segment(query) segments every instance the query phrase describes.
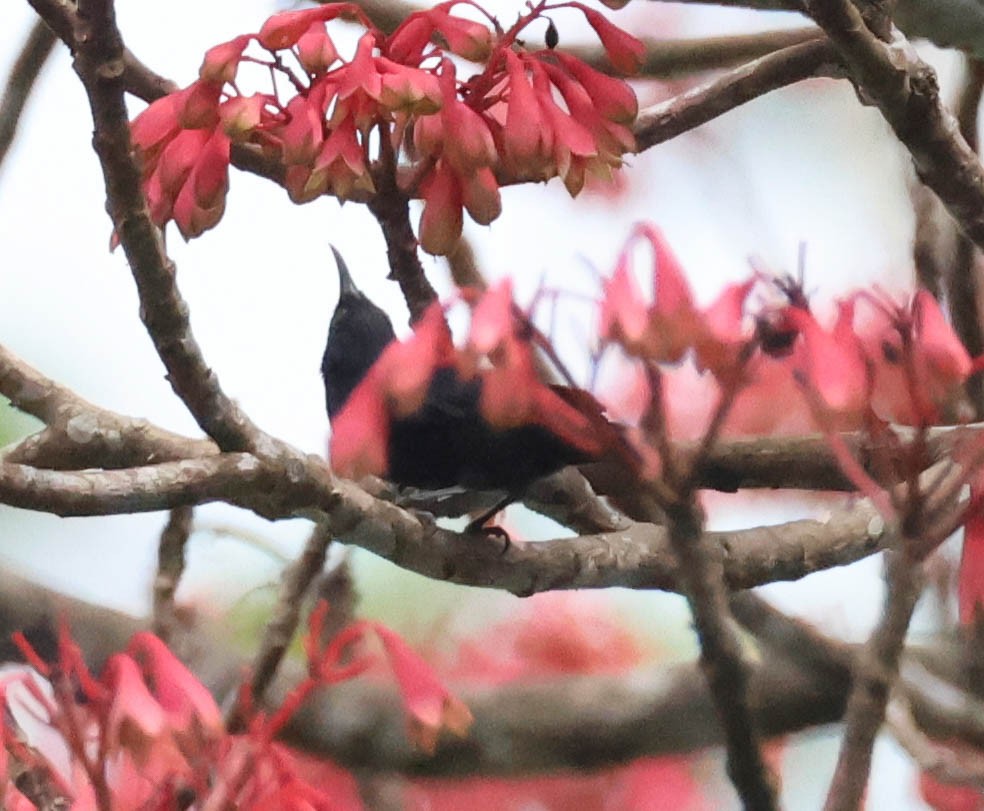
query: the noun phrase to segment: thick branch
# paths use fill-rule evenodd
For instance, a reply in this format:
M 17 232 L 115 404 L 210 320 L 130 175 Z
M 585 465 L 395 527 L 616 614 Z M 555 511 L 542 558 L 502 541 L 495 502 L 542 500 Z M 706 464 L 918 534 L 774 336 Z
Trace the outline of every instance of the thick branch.
M 813 18 L 826 32 L 849 70 L 862 98 L 877 106 L 899 139 L 909 150 L 919 176 L 939 197 L 966 235 L 979 246 L 984 245 L 984 169 L 974 152 L 960 134 L 956 120 L 941 102 L 935 71 L 917 56 L 909 43 L 897 31 L 891 44 L 884 43 L 868 30 L 858 11 L 849 0 L 807 0 L 807 8 Z
M 389 690 L 358 680 L 319 696 L 286 733 L 289 742 L 359 768 L 443 776 L 602 768 L 644 756 L 694 751 L 722 743 L 721 732 L 706 688 L 694 665 L 648 668 L 619 676 L 570 677 L 490 688 L 454 688 L 475 712 L 476 722 L 467 740 L 444 740 L 433 757 L 427 758 L 405 738 L 405 717 L 396 696 Z M 850 685 L 850 664 L 859 648 L 828 639 L 744 593 L 731 602 L 741 618 L 751 626 L 764 652 L 750 672 L 750 689 L 755 720 L 769 737 L 840 720 Z M 57 618 L 67 617 L 91 667 L 97 669 L 147 622 L 51 591 L 8 570 L 0 570 L 0 662 L 19 657 L 9 640 L 12 630 L 24 630 L 43 656 L 53 657 Z M 977 740 L 982 728 L 980 706 L 963 706 L 968 696 L 929 673 L 920 660 L 944 670 L 960 668 L 958 646 L 912 651 L 903 667 L 901 686 L 921 726 L 925 715 L 935 720 L 924 728 L 935 737 Z M 220 702 L 235 688 L 242 673 L 242 658 L 229 647 L 222 628 L 203 623 L 183 625 L 173 645 Z M 293 673 L 278 680 L 276 700 L 290 685 Z
M 292 741 L 304 748 L 330 756 L 346 765 L 432 776 L 503 775 L 568 770 L 586 771 L 626 763 L 640 756 L 688 752 L 722 744 L 720 726 L 704 680 L 693 664 L 639 671 L 619 677 L 581 676 L 524 684 L 512 683 L 493 689 L 456 689 L 476 719 L 466 739 L 443 739 L 432 758 L 413 749 L 400 730 L 401 717 L 394 697 L 379 688 L 372 692 L 364 685 L 347 685 L 312 702 L 295 719 L 287 731 Z M 771 736 L 837 720 L 843 711 L 843 686 L 826 682 L 776 659 L 752 669 L 750 688 L 755 700 L 755 722 Z
M 10 506 L 68 516 L 112 515 L 156 511 L 223 500 L 235 502 L 236 496 L 269 482 L 269 473 L 252 455 L 236 453 L 111 471 L 56 471 L 5 462 L 0 463 L 0 502 Z
M 168 379 L 204 431 L 225 450 L 245 450 L 254 447 L 259 432 L 237 405 L 223 393 L 216 377 L 203 358 L 190 327 L 188 309 L 175 284 L 175 267 L 165 254 L 160 231 L 152 224 L 141 187 L 140 174 L 132 155 L 127 114 L 124 102 L 124 51 L 111 2 L 80 3 L 73 30 L 75 68 L 87 92 L 94 122 L 93 144 L 104 174 L 109 211 L 135 280 L 141 304 L 141 317 L 168 372 Z
M 218 451 L 211 441 L 192 439 L 157 427 L 144 420 L 127 417 L 92 404 L 68 388 L 46 377 L 0 344 L 0 395 L 7 397 L 16 408 L 45 422 L 49 427 L 0 453 L 2 461 L 53 469 L 124 468 L 211 455 Z
M 505 590 L 524 596 L 545 590 L 614 587 L 675 589 L 678 569 L 663 528 L 644 523 L 611 532 L 539 542 L 515 541 L 503 552 L 501 543 L 482 534 L 454 532 L 371 496 L 349 482 L 333 480 L 319 459 L 307 457 L 312 470 L 293 481 L 298 472 L 294 461 L 279 463 L 244 454 L 225 454 L 116 471 L 53 471 L 0 462 L 0 503 L 63 515 L 97 515 L 150 511 L 222 500 L 272 518 L 303 516 L 330 521 L 334 536 L 380 555 L 402 567 L 434 579 Z M 805 520 L 732 532 L 707 532 L 707 547 L 731 588 L 747 588 L 767 582 L 798 579 L 812 572 L 856 561 L 881 549 L 890 540 L 881 519 L 872 506 L 863 500 L 832 512 L 825 521 Z
M 456 689 L 477 717 L 467 739 L 443 740 L 434 756 L 427 757 L 406 738 L 406 719 L 395 692 L 361 678 L 318 696 L 287 731 L 287 741 L 353 766 L 434 775 L 463 775 L 601 768 L 650 754 L 694 751 L 721 743 L 720 729 L 706 688 L 694 665 L 649 668 L 618 676 L 589 676 L 545 679 L 536 683 Z M 24 630 L 45 657 L 55 655 L 53 630 L 59 616 L 67 617 L 91 667 L 98 671 L 109 655 L 124 648 L 132 634 L 148 625 L 145 621 L 51 591 L 3 569 L 0 575 L 0 661 L 20 658 L 9 640 L 12 630 Z M 844 710 L 845 685 L 789 665 L 777 656 L 752 670 L 751 683 L 757 721 L 768 734 L 777 735 L 838 720 Z M 174 643 L 184 660 L 221 702 L 236 686 L 242 674 L 242 657 L 230 647 L 225 629 L 204 622 L 181 633 Z M 291 675 L 278 679 L 274 702 L 290 687 Z

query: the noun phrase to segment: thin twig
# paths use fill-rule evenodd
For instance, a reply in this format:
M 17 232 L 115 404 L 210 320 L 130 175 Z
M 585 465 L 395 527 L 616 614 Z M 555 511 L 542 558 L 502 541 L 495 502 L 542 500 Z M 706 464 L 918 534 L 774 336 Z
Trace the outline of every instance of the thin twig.
M 760 734 L 749 704 L 750 668 L 745 660 L 740 638 L 728 606 L 723 567 L 709 552 L 701 528 L 700 515 L 695 503 L 682 503 L 666 506 L 670 543 L 680 562 L 679 575 L 682 591 L 688 599 L 700 645 L 700 667 L 706 679 L 724 731 L 728 773 L 746 809 L 772 809 L 777 807 L 776 781 L 762 755 Z
M 171 509 L 168 522 L 162 532 L 158 546 L 158 566 L 153 588 L 153 631 L 162 639 L 167 642 L 173 639 L 179 624 L 178 614 L 175 602 L 175 594 L 185 567 L 185 547 L 192 531 L 193 515 L 193 508 L 188 505 Z
M 860 806 L 868 781 L 874 739 L 884 720 L 887 702 L 898 673 L 899 661 L 909 623 L 922 588 L 922 565 L 904 551 L 893 551 L 886 554 L 886 593 L 883 613 L 875 630 L 856 661 L 854 680 L 845 717 L 845 731 L 834 775 L 823 811 L 856 811 Z
M 358 600 L 358 596 L 353 575 L 349 563 L 350 557 L 346 548 L 340 545 L 330 550 L 334 553 L 340 552 L 337 559 L 331 567 L 317 578 L 312 589 L 316 601 L 324 600 L 330 609 L 324 618 L 321 630 L 321 647 L 328 645 L 333 638 L 353 621 Z
M 249 686 L 249 696 L 252 701 L 261 702 L 282 661 L 298 627 L 304 597 L 312 583 L 324 567 L 328 548 L 333 539 L 330 529 L 324 523 L 316 523 L 299 558 L 287 568 L 282 577 L 278 599 L 271 618 L 266 624 L 258 650 L 254 658 Z M 242 715 L 243 707 L 236 703 L 227 715 L 227 728 L 231 731 L 241 730 L 246 720 Z
M 42 21 L 38 19 L 32 27 L 19 54 L 12 67 L 0 102 L 0 168 L 14 139 L 21 115 L 33 88 L 57 41 L 56 34 Z
M 463 235 L 452 252 L 445 257 L 448 264 L 452 280 L 457 287 L 468 287 L 484 292 L 488 289 L 488 283 L 481 271 L 478 269 L 476 257 L 470 241 Z

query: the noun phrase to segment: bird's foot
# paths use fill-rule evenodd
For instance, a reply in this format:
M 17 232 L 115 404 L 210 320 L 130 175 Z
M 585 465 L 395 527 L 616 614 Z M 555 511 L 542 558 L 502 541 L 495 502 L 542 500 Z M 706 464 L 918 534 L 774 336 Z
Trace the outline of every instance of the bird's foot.
M 507 531 L 498 525 L 486 525 L 487 516 L 483 516 L 482 518 L 474 520 L 468 524 L 465 530 L 466 533 L 479 533 L 489 538 L 500 538 L 503 542 L 503 547 L 500 554 L 504 554 L 508 551 L 512 544 L 511 539 Z

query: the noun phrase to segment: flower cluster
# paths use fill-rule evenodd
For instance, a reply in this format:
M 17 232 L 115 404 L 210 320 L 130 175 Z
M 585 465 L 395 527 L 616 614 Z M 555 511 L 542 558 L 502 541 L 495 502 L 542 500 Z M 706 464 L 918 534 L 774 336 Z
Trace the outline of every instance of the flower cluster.
M 313 611 L 307 638 L 308 674 L 270 715 L 250 709 L 245 733 L 233 735 L 226 732 L 219 709 L 205 687 L 178 661 L 161 640 L 146 631 L 135 635 L 126 651 L 111 656 L 99 678 L 90 673 L 75 642 L 62 630 L 57 664 L 48 665 L 21 636 L 16 639 L 27 660 L 48 684 L 23 671 L 6 673 L 0 684 L 0 702 L 5 716 L 0 728 L 0 801 L 5 809 L 25 811 L 36 806 L 6 775 L 27 771 L 34 775 L 33 784 L 71 801 L 71 808 L 158 809 L 229 807 L 248 809 L 277 808 L 316 811 L 362 808 L 353 776 L 329 763 L 314 764 L 273 740 L 315 688 L 349 679 L 378 661 L 366 644 L 375 641 L 395 676 L 410 720 L 410 737 L 423 748 L 432 750 L 442 729 L 463 735 L 472 720 L 468 710 L 444 688 L 432 671 L 395 633 L 375 623 L 357 622 L 347 626 L 324 645 L 320 642 L 327 605 L 322 603 Z M 249 695 L 243 694 L 242 706 L 250 708 Z M 7 769 L 12 758 L 18 769 Z
M 208 50 L 195 84 L 155 102 L 132 122 L 132 138 L 143 157 L 144 186 L 154 221 L 161 225 L 173 219 L 186 240 L 215 225 L 224 212 L 231 144 L 247 145 L 283 168 L 284 185 L 294 202 L 303 203 L 329 192 L 343 200 L 357 196 L 366 199 L 376 191 L 376 170 L 393 173 L 405 193 L 424 198 L 419 239 L 429 253 L 448 253 L 460 237 L 463 208 L 477 223 L 488 224 L 500 214 L 500 184 L 561 177 L 572 196 L 579 192 L 588 176 L 607 178 L 634 146 L 630 125 L 638 110 L 634 94 L 623 81 L 604 75 L 574 57 L 552 49 L 528 51 L 520 47 L 520 34 L 548 10 L 577 9 L 594 29 L 615 67 L 628 71 L 638 67 L 643 45 L 579 2 L 536 3 L 505 32 L 490 16 L 486 25 L 451 13 L 455 5 L 479 6 L 454 0 L 412 14 L 389 36 L 375 27 L 355 3 L 334 3 L 273 15 L 256 34 L 243 35 Z M 338 19 L 355 22 L 365 30 L 350 61 L 341 57 L 327 25 Z M 263 65 L 275 79 L 272 92 L 245 94 L 240 88 L 242 67 Z M 482 63 L 481 69 L 463 81 L 449 55 Z
M 474 303 L 468 340 L 463 348 L 454 347 L 441 303 L 431 304 L 406 341 L 394 341 L 388 346 L 350 396 L 342 410 L 333 419 L 330 452 L 333 468 L 341 475 L 355 479 L 368 474 L 384 475 L 388 469 L 388 445 L 392 421 L 412 414 L 422 407 L 433 377 L 441 368 L 452 368 L 464 380 L 478 379 L 480 386 L 479 408 L 482 417 L 494 428 L 504 430 L 524 425 L 539 425 L 590 457 L 602 452 L 604 439 L 595 429 L 591 405 L 573 401 L 570 391 L 548 386 L 541 381 L 535 367 L 529 320 L 514 305 L 510 280 L 504 281 L 480 297 L 462 291 Z
M 867 416 L 915 425 L 929 425 L 939 421 L 941 410 L 958 402 L 964 382 L 975 367 L 972 360 L 944 317 L 935 299 L 923 289 L 901 304 L 884 295 L 861 291 L 839 302 L 833 325 L 825 326 L 816 318 L 799 286 L 787 280 L 766 279 L 761 273 L 727 288 L 709 308 L 698 308 L 681 266 L 658 228 L 641 224 L 620 257 L 614 273 L 606 283 L 600 311 L 599 333 L 604 341 L 621 346 L 628 355 L 659 364 L 676 364 L 692 354 L 698 369 L 710 371 L 720 383 L 742 387 L 754 386 L 756 376 L 770 373 L 777 363 L 799 384 L 822 427 L 859 428 Z M 651 245 L 653 257 L 651 294 L 640 289 L 631 271 L 630 247 L 639 238 Z M 784 302 L 763 308 L 753 319 L 746 309 L 747 298 L 756 285 L 781 292 Z
M 660 231 L 650 224 L 640 224 L 636 229 L 620 256 L 613 274 L 605 283 L 600 315 L 599 334 L 603 341 L 619 344 L 631 355 L 661 363 L 678 363 L 691 349 L 695 352 L 698 366 L 722 375 L 734 367 L 736 354 L 749 335 L 744 316 L 744 303 L 754 284 L 755 279 L 727 287 L 714 304 L 704 310 L 697 307 L 681 266 Z M 650 244 L 653 254 L 653 296 L 647 296 L 639 287 L 632 273 L 630 248 L 638 238 Z

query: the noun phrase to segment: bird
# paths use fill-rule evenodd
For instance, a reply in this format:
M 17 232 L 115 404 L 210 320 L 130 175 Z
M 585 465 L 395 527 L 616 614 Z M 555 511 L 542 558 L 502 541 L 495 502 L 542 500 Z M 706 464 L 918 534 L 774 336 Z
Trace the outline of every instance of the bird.
M 436 368 L 421 406 L 411 414 L 392 418 L 387 449 L 388 468 L 382 477 L 400 487 L 425 491 L 446 492 L 461 489 L 501 494 L 495 505 L 469 524 L 470 529 L 480 527 L 505 506 L 521 498 L 532 483 L 571 464 L 590 461 L 592 457 L 544 427 L 530 424 L 504 429 L 495 428 L 480 414 L 481 376 L 463 379 L 451 365 Z M 330 322 L 321 368 L 324 383 L 328 417 L 331 422 L 344 407 L 352 393 L 396 335 L 388 315 L 358 289 L 341 254 L 332 246 L 339 277 L 339 298 Z

